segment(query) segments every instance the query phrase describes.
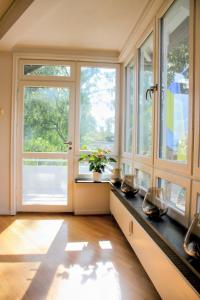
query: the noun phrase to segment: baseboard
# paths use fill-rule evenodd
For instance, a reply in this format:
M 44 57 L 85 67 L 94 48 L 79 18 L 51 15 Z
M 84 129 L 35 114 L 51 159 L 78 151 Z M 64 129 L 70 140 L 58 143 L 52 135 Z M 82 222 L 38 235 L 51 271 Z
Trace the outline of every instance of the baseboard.
M 88 210 L 90 211 L 84 210 L 75 210 L 74 213 L 74 215 L 97 215 L 110 214 L 110 211 L 106 210 L 107 211 L 94 211 Z
M 11 215 L 11 212 L 8 210 L 0 210 L 0 215 Z

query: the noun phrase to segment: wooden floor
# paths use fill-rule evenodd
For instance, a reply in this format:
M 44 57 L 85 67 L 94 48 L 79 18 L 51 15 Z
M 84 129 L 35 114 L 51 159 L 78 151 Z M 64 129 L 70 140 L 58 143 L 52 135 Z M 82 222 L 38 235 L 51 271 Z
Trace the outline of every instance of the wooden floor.
M 0 300 L 15 300 L 19 299 L 28 300 L 42 300 L 46 299 L 59 300 L 137 300 L 143 299 L 148 300 L 152 300 L 160 299 L 157 293 L 129 245 L 118 227 L 112 217 L 106 216 L 75 216 L 62 214 L 58 215 L 32 214 L 19 214 L 15 217 L 5 216 L 0 217 Z

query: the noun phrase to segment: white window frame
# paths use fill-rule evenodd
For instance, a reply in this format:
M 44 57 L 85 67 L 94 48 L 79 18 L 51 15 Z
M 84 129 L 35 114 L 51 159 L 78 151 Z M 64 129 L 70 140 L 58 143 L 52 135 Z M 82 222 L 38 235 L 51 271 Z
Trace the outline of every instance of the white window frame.
M 191 221 L 194 216 L 197 212 L 197 198 L 199 194 L 200 196 L 200 181 L 193 181 L 192 184 L 192 191 L 191 202 L 191 206 L 190 221 Z
M 123 171 L 122 165 L 125 164 L 130 166 L 130 171 L 131 169 L 130 173 L 131 172 L 130 174 L 133 174 L 133 161 L 130 159 L 122 157 L 120 160 L 120 164 L 121 174 L 123 178 L 123 175 L 126 175 L 124 174 L 122 174 L 122 169 Z
M 31 81 L 29 80 L 35 81 L 33 80 L 39 81 L 37 80 L 46 81 L 52 81 L 75 81 L 75 63 L 70 61 L 58 60 L 50 60 L 40 59 L 42 60 L 36 59 L 20 59 L 19 66 L 19 78 L 22 80 L 27 81 L 25 80 Z M 37 65 L 64 66 L 69 66 L 70 68 L 70 76 L 49 76 L 25 75 L 24 72 L 24 66 L 26 65 Z
M 200 1 L 190 0 L 190 29 L 189 33 L 190 57 L 190 72 L 189 76 L 190 84 L 190 92 L 189 97 L 190 101 L 189 124 L 189 142 L 188 164 L 184 165 L 180 163 L 159 159 L 158 155 L 159 147 L 158 141 L 159 139 L 159 117 L 159 105 L 160 99 L 159 91 L 155 93 L 152 98 L 153 106 L 152 110 L 153 129 L 152 136 L 153 140 L 152 151 L 152 157 L 148 158 L 137 154 L 138 106 L 138 93 L 139 61 L 139 49 L 149 35 L 153 32 L 154 48 L 153 68 L 154 72 L 154 83 L 159 83 L 160 79 L 159 75 L 160 55 L 159 51 L 160 43 L 160 25 L 161 19 L 175 0 L 166 0 L 155 14 L 152 21 L 136 43 L 132 56 L 137 58 L 135 63 L 136 81 L 135 87 L 136 87 L 135 105 L 134 112 L 135 114 L 134 119 L 135 123 L 134 130 L 133 161 L 134 169 L 140 169 L 145 171 L 152 170 L 152 186 L 156 184 L 156 177 L 158 174 L 162 178 L 184 187 L 185 187 L 187 192 L 186 201 L 186 208 L 185 217 L 179 219 L 177 213 L 170 216 L 185 226 L 187 226 L 189 219 L 189 211 L 193 201 L 190 197 L 191 185 L 193 180 L 200 180 L 200 138 L 196 138 L 200 136 L 200 87 L 199 83 L 200 79 L 200 75 L 199 71 L 200 67 L 200 59 L 199 55 L 200 49 L 199 37 L 200 33 Z M 121 160 L 125 158 L 125 153 L 123 151 L 123 140 L 121 146 Z M 125 89 L 125 73 L 123 67 L 123 92 Z M 128 59 L 124 63 L 124 68 L 129 61 Z M 195 123 L 194 125 L 193 111 L 195 114 Z M 122 106 L 122 111 L 125 106 L 123 101 Z M 195 112 L 193 105 L 195 99 Z M 194 48 L 194 42 L 196 42 L 195 49 Z M 194 33 L 194 27 L 195 26 L 196 30 Z M 193 93 L 193 85 L 195 89 Z M 193 126 L 195 130 L 193 133 Z M 195 60 L 195 67 L 194 64 L 194 58 Z M 194 72 L 194 66 L 195 68 L 195 75 Z M 193 170 L 192 167 L 192 161 L 193 163 Z
M 199 41 L 200 31 L 200 2 L 196 0 L 195 5 L 195 12 L 196 17 L 195 19 L 196 23 L 195 25 L 196 31 L 195 42 L 196 40 L 195 51 L 195 74 L 194 72 L 195 78 L 194 82 L 195 88 L 195 93 L 194 91 L 195 97 L 195 106 L 194 113 L 195 111 L 194 120 L 194 137 L 193 166 L 193 171 L 195 178 L 200 179 L 200 83 L 200 71 L 199 73 L 200 67 L 200 54 L 199 56 L 200 50 L 200 45 Z
M 125 149 L 126 129 L 126 108 L 127 100 L 130 105 L 130 89 L 127 90 L 127 70 L 131 67 L 129 66 L 133 66 L 134 72 L 133 78 L 134 82 L 134 86 L 133 97 L 134 97 L 133 102 L 133 123 L 135 120 L 135 115 L 134 111 L 135 107 L 136 91 L 136 65 L 135 58 L 132 58 L 128 63 L 123 66 L 123 75 L 124 87 L 122 101 L 122 112 L 123 112 L 121 117 L 122 123 L 121 142 L 121 149 L 122 157 L 126 158 L 127 159 L 132 159 L 133 157 L 135 140 L 134 142 L 134 127 L 133 125 L 132 132 L 132 147 L 131 152 L 126 152 Z M 130 79 L 129 82 L 130 84 Z M 127 94 L 128 91 L 128 96 Z
M 155 92 L 152 96 L 152 151 L 150 156 L 148 157 L 137 153 L 138 143 L 138 119 L 139 121 L 138 115 L 138 111 L 139 91 L 139 55 L 141 46 L 142 46 L 148 37 L 152 34 L 153 40 L 153 81 L 155 84 L 156 74 L 156 70 L 155 66 L 156 58 L 155 46 L 156 38 L 156 30 L 155 21 L 153 21 L 148 27 L 148 28 L 142 36 L 137 45 L 137 52 L 136 73 L 136 93 L 137 95 L 135 103 L 135 110 L 134 108 L 135 114 L 135 118 L 134 116 L 135 122 L 135 135 L 134 142 L 135 140 L 134 155 L 134 160 L 140 163 L 145 164 L 151 166 L 153 166 L 154 151 L 154 125 L 155 105 Z
M 92 177 L 88 174 L 84 174 L 80 175 L 78 169 L 79 171 L 79 164 L 78 159 L 82 153 L 91 153 L 91 151 L 85 150 L 80 150 L 80 87 L 81 79 L 80 77 L 81 67 L 94 67 L 111 68 L 115 68 L 116 70 L 116 88 L 115 119 L 115 123 L 114 150 L 109 154 L 114 158 L 118 158 L 119 152 L 119 109 L 120 77 L 120 65 L 118 64 L 106 63 L 82 62 L 78 62 L 77 65 L 76 72 L 77 76 L 76 85 L 76 119 L 75 130 L 76 134 L 75 139 L 75 154 L 76 158 L 75 163 L 75 173 L 76 177 L 85 178 L 90 178 Z
M 194 63 L 193 52 L 194 36 L 193 38 L 194 32 L 193 28 L 194 22 L 194 1 L 190 0 L 190 8 L 189 31 L 189 89 L 189 109 L 188 116 L 189 122 L 188 127 L 189 125 L 188 136 L 188 159 L 187 163 L 182 163 L 174 161 L 161 159 L 159 157 L 159 147 L 160 125 L 160 89 L 158 89 L 156 100 L 158 104 L 155 108 L 155 134 L 154 145 L 155 153 L 154 164 L 156 168 L 163 169 L 169 171 L 173 170 L 177 173 L 181 175 L 191 175 L 192 153 L 192 138 L 193 132 L 192 134 L 193 120 L 193 73 Z M 156 46 L 159 51 L 157 55 L 156 64 L 156 82 L 158 82 L 160 88 L 161 84 L 160 72 L 157 71 L 160 69 L 160 54 L 161 46 L 160 48 L 161 42 L 161 21 L 164 15 L 173 3 L 175 1 L 169 1 L 165 3 L 159 11 L 156 17 L 157 22 L 156 27 L 156 32 L 158 32 L 157 42 Z
M 136 177 L 136 171 L 139 170 L 143 172 L 148 173 L 150 176 L 150 185 L 149 187 L 153 186 L 153 168 L 147 165 L 145 165 L 141 163 L 135 162 L 134 165 L 134 174 Z M 140 188 L 140 192 L 142 195 L 143 197 L 147 191 L 145 188 Z
M 182 214 L 178 212 L 179 211 L 170 206 L 168 210 L 168 215 L 172 218 L 180 223 L 184 226 L 187 227 L 189 223 L 190 213 L 190 207 L 191 187 L 191 181 L 189 178 L 183 177 L 178 176 L 161 170 L 155 169 L 154 172 L 154 178 L 153 180 L 154 186 L 158 186 L 158 179 L 160 178 L 168 181 L 172 183 L 172 184 L 176 184 L 184 188 L 185 188 L 186 192 L 185 205 L 185 215 L 182 215 Z

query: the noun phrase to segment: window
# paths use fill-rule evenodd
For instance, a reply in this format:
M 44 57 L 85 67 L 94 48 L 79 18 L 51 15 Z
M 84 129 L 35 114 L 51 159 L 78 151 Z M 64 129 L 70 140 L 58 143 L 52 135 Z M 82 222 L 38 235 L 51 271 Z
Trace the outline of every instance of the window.
M 144 171 L 137 169 L 136 170 L 136 174 L 135 172 L 136 179 L 136 183 L 137 187 L 143 190 L 147 191 L 151 186 L 151 175 Z
M 187 162 L 188 142 L 189 92 L 189 0 L 177 0 L 169 9 L 164 16 L 161 21 L 161 60 L 160 64 L 161 68 L 160 97 L 160 131 L 159 152 L 159 156 L 161 159 L 182 162 Z
M 127 153 L 131 153 L 132 151 L 133 128 L 133 126 L 134 118 L 133 120 L 134 112 L 133 113 L 134 106 L 134 67 L 132 63 L 126 67 L 125 72 L 126 73 L 125 77 L 126 83 L 125 105 L 124 124 L 124 152 Z
M 122 176 L 127 175 L 131 175 L 132 173 L 132 169 L 131 164 L 123 162 L 122 165 Z
M 24 67 L 23 74 L 26 76 L 53 76 L 58 77 L 56 76 L 63 77 L 70 77 L 71 75 L 71 67 L 67 65 L 55 65 L 37 64 L 25 64 Z
M 185 215 L 186 197 L 186 189 L 176 184 L 164 179 L 158 178 L 158 187 L 162 187 L 164 191 L 164 195 L 165 199 L 168 204 L 168 206 L 177 212 L 183 215 Z
M 70 92 L 69 88 L 55 87 L 36 87 L 28 86 L 24 88 L 24 123 L 23 121 L 24 129 L 24 152 L 66 152 L 67 148 L 65 144 L 63 144 L 67 141 L 69 134 L 68 130 L 69 116 L 69 110 Z
M 81 66 L 80 75 L 80 149 L 95 150 L 99 148 L 105 148 L 111 150 L 113 153 L 116 145 L 115 133 L 116 113 L 116 78 L 117 74 L 116 68 L 109 67 L 101 67 Z
M 190 196 L 191 188 L 191 179 L 184 177 L 175 175 L 175 174 L 156 169 L 154 169 L 154 186 L 158 186 L 158 187 L 163 189 L 163 193 L 166 202 L 168 206 L 168 215 L 173 219 L 180 223 L 184 226 L 188 226 L 189 219 L 189 215 L 191 210 L 190 206 L 190 202 L 191 194 Z
M 78 163 L 79 169 L 78 167 L 79 171 L 78 169 L 78 174 L 77 174 L 79 178 L 87 178 L 87 179 L 91 177 L 92 173 L 93 172 L 89 170 L 89 163 L 86 161 L 82 161 Z M 115 163 L 111 163 L 105 167 L 105 170 L 103 174 L 102 178 L 105 179 L 105 180 L 109 178 L 109 177 L 112 173 L 112 169 L 115 167 Z
M 138 64 L 135 70 L 132 62 L 126 65 L 124 76 L 124 117 L 123 140 L 121 146 L 122 151 L 121 156 L 123 160 L 132 160 L 137 185 L 143 192 L 153 185 L 163 187 L 169 206 L 168 215 L 187 227 L 189 219 L 190 207 L 193 213 L 200 208 L 197 195 L 193 196 L 194 205 L 190 198 L 190 192 L 194 182 L 193 173 L 196 180 L 200 178 L 199 159 L 199 102 L 200 88 L 195 88 L 195 122 L 193 122 L 193 88 L 191 84 L 199 85 L 199 76 L 198 69 L 200 61 L 198 53 L 199 47 L 198 39 L 199 35 L 199 18 L 200 8 L 195 1 L 187 0 L 173 0 L 162 6 L 156 15 L 156 22 L 152 22 L 144 34 L 148 38 L 141 40 L 137 55 Z M 192 155 L 192 129 L 193 123 L 195 128 L 194 159 Z M 131 79 L 134 75 L 137 80 L 137 86 L 131 85 Z M 131 129 L 136 141 L 131 140 L 130 134 Z M 197 71 L 193 72 L 192 67 L 195 61 Z M 195 163 L 192 171 L 191 161 Z M 198 195 L 200 195 L 200 188 L 198 188 Z M 131 106 L 135 102 L 136 106 Z M 132 143 L 133 152 L 131 148 Z
M 78 175 L 91 175 L 92 173 L 89 169 L 89 163 L 86 161 L 82 161 L 80 162 L 79 163 L 79 168 Z
M 138 120 L 137 141 L 137 154 L 148 157 L 152 155 L 152 101 L 151 97 L 146 98 L 146 92 L 153 84 L 153 34 L 151 34 L 146 40 L 143 44 L 139 50 L 139 87 L 138 96 L 139 100 L 138 105 Z

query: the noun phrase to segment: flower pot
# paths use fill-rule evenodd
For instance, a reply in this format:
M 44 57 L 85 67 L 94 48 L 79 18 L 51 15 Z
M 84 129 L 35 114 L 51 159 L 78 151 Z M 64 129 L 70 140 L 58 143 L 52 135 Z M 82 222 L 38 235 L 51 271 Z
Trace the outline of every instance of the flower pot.
M 96 182 L 101 182 L 102 174 L 98 172 L 93 172 L 93 181 Z

